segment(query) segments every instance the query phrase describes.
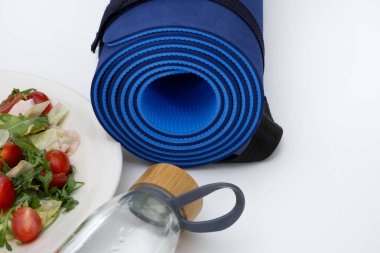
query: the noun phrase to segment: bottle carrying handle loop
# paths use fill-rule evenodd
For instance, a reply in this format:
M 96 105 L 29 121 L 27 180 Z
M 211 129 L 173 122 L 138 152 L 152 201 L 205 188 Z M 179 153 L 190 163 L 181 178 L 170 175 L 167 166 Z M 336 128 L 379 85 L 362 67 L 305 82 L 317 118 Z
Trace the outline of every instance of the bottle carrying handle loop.
M 226 229 L 234 224 L 239 218 L 243 212 L 245 205 L 245 200 L 244 195 L 241 189 L 233 184 L 227 183 L 215 183 L 203 186 L 186 193 L 175 198 L 170 199 L 168 202 L 177 213 L 176 213 L 179 218 L 180 225 L 182 229 L 192 232 L 203 233 L 220 231 Z M 222 189 L 231 189 L 235 193 L 236 199 L 236 203 L 233 209 L 228 213 L 218 218 L 206 221 L 196 222 L 189 221 L 185 219 L 180 211 L 183 207 L 200 199 L 216 191 Z

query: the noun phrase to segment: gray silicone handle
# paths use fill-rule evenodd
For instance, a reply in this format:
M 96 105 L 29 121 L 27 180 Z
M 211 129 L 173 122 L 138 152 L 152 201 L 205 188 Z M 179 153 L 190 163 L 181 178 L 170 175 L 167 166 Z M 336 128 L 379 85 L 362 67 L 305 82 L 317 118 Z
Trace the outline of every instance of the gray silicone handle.
M 173 208 L 177 213 L 178 218 L 179 217 L 181 228 L 188 231 L 200 233 L 220 231 L 226 229 L 234 224 L 240 217 L 243 212 L 245 205 L 245 200 L 244 195 L 240 188 L 232 184 L 226 183 L 215 183 L 200 187 L 182 195 L 176 198 L 170 199 L 168 202 Z M 207 221 L 195 222 L 190 221 L 186 220 L 180 212 L 181 208 L 220 189 L 227 189 L 231 189 L 235 193 L 236 199 L 236 203 L 233 209 L 228 213 L 218 218 Z

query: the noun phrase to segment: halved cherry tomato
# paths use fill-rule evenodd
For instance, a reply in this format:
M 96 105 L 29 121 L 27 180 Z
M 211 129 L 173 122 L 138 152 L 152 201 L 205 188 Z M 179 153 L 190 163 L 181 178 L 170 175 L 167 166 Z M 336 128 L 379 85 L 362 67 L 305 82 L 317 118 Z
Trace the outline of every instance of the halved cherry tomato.
M 17 93 L 12 95 L 11 95 L 5 100 L 0 104 L 0 113 L 9 113 L 9 112 L 15 104 L 19 102 L 23 97 L 21 93 Z
M 13 184 L 12 183 L 8 177 L 3 174 L 0 174 L 0 210 L 5 211 L 6 211 L 10 208 L 11 208 L 15 201 L 16 195 Z
M 33 99 L 34 103 L 38 104 L 51 100 L 42 92 L 38 91 L 34 91 L 27 95 L 27 99 Z M 51 103 L 50 103 L 43 112 L 42 115 L 46 115 L 47 114 L 51 111 L 52 107 Z
M 1 160 L 7 164 L 8 166 L 12 168 L 16 166 L 23 158 L 23 154 L 22 150 L 18 146 L 11 142 L 9 142 L 4 145 L 0 155 Z
M 12 228 L 14 236 L 19 240 L 24 243 L 33 241 L 39 234 L 42 229 L 42 223 L 41 219 L 38 214 L 35 210 L 29 207 L 20 207 L 14 212 L 12 220 Z
M 52 176 L 52 180 L 49 186 L 52 187 L 57 187 L 58 189 L 62 189 L 66 184 L 68 180 L 69 176 L 66 175 L 61 173 L 59 174 L 53 173 Z
M 53 174 L 63 174 L 67 175 L 70 174 L 70 161 L 67 155 L 63 152 L 59 150 L 53 150 L 48 152 L 45 156 L 46 160 L 50 162 L 50 170 L 51 170 Z

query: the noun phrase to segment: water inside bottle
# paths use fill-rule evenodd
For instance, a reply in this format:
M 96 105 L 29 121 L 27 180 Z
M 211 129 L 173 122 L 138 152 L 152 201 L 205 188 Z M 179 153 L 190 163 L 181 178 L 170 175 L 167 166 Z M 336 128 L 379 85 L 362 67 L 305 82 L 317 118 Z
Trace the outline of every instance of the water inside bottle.
M 180 229 L 177 217 L 172 212 L 166 203 L 151 193 L 145 192 L 132 192 L 126 195 L 117 197 L 100 209 L 92 217 L 88 218 L 57 253 L 108 253 L 113 253 L 117 252 L 124 253 L 174 253 L 179 239 Z

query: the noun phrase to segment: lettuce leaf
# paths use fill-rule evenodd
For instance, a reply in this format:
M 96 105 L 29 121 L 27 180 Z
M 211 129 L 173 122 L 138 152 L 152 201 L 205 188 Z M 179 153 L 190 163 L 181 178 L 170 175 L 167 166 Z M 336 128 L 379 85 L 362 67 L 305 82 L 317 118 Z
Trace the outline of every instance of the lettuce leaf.
M 52 125 L 59 125 L 64 118 L 68 113 L 69 111 L 66 107 L 59 103 L 58 104 L 54 106 L 50 112 L 48 114 L 49 123 Z
M 0 129 L 0 148 L 2 148 L 7 142 L 9 138 L 10 134 L 9 134 L 8 130 L 2 129 Z

